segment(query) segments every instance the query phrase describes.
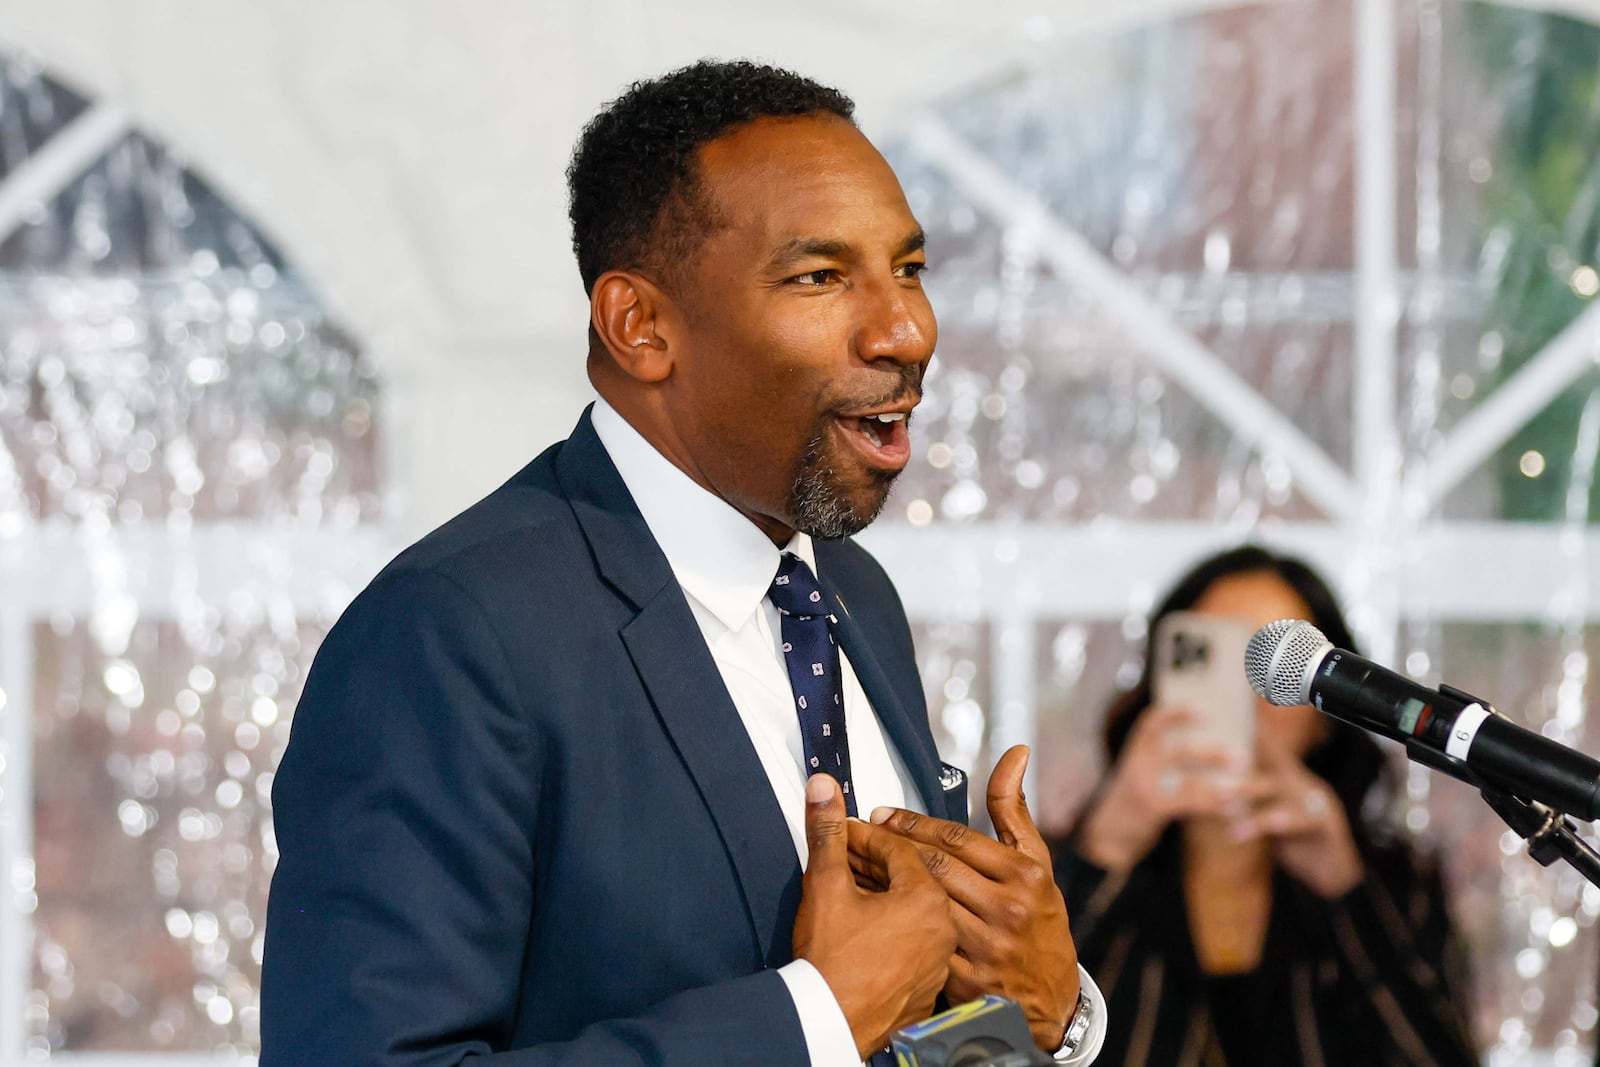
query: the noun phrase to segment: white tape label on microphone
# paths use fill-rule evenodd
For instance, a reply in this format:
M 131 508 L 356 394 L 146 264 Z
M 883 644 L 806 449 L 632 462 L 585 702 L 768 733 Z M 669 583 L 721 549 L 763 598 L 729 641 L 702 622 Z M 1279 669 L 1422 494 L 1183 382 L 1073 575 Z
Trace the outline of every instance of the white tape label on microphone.
M 1446 754 L 1455 759 L 1466 760 L 1472 744 L 1481 725 L 1489 717 L 1489 713 L 1479 704 L 1472 703 L 1461 710 L 1451 728 L 1449 738 L 1446 745 Z

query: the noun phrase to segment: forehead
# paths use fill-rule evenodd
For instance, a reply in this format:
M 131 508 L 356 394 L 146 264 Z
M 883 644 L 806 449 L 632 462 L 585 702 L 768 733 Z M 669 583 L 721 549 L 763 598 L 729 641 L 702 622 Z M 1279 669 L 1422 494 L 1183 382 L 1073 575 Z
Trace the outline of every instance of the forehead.
M 1195 604 L 1194 610 L 1238 619 L 1258 627 L 1280 618 L 1307 618 L 1310 613 L 1309 606 L 1287 582 L 1271 571 L 1251 571 L 1221 577 L 1211 585 Z
M 855 244 L 897 244 L 917 226 L 896 176 L 880 153 L 854 125 L 832 114 L 789 118 L 761 118 L 746 124 L 704 146 L 698 155 L 700 193 L 728 231 L 740 241 L 768 248 L 795 237 L 833 237 Z

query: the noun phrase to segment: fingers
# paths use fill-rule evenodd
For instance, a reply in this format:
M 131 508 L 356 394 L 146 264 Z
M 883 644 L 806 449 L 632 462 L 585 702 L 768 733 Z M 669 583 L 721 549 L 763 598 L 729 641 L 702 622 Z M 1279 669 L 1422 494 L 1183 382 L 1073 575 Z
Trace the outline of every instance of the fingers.
M 1240 784 L 1239 800 L 1249 807 L 1249 812 L 1230 827 L 1230 833 L 1239 841 L 1262 835 L 1277 837 L 1305 835 L 1328 829 L 1333 819 L 1343 820 L 1336 798 L 1324 782 L 1306 768 L 1294 752 L 1263 737 L 1257 747 L 1260 769 Z
M 1197 709 L 1174 705 L 1151 707 L 1141 718 L 1130 737 L 1130 744 L 1156 744 L 1162 747 L 1170 747 L 1194 732 L 1194 728 L 1204 726 L 1208 716 Z
M 1176 777 L 1203 776 L 1221 780 L 1231 775 L 1243 775 L 1249 768 L 1249 758 L 1232 749 L 1192 737 L 1185 728 L 1199 716 L 1188 708 L 1163 707 L 1148 711 L 1137 726 L 1138 736 L 1133 738 L 1118 763 L 1147 787 L 1170 795 L 1179 792 L 1172 787 Z
M 1209 774 L 1219 777 L 1227 773 L 1240 774 L 1245 769 L 1239 756 L 1233 751 L 1212 745 L 1184 743 L 1165 750 L 1163 761 L 1167 766 L 1179 768 L 1186 772 L 1196 774 Z
M 921 852 L 926 857 L 934 853 L 946 854 L 972 870 L 988 878 L 1002 878 L 1015 869 L 1017 858 L 1015 851 L 982 833 L 955 822 L 936 818 L 897 808 L 878 808 L 872 814 L 872 821 L 885 829 L 926 847 Z M 960 877 L 959 869 L 954 866 L 944 867 L 941 862 L 933 874 L 943 883 L 946 875 Z
M 1132 741 L 1136 742 L 1148 736 L 1166 734 L 1174 728 L 1188 725 L 1200 719 L 1199 713 L 1189 708 L 1173 705 L 1165 705 L 1149 708 L 1134 727 Z
M 1030 756 L 1030 749 L 1024 745 L 1017 745 L 1008 750 L 996 764 L 988 783 L 986 804 L 999 841 L 1048 866 L 1050 862 L 1049 852 L 1031 817 L 1023 790 L 1023 783 Z
M 1207 776 L 1180 776 L 1175 783 L 1176 787 L 1164 808 L 1164 813 L 1171 818 L 1183 818 L 1202 815 L 1224 815 L 1238 811 L 1249 802 L 1249 793 L 1243 785 Z
M 985 982 L 991 969 L 990 953 L 984 950 L 990 935 L 990 927 L 984 920 L 960 903 L 952 900 L 950 907 L 950 913 L 957 937 L 957 948 L 950 961 L 945 991 L 952 1001 L 971 1000 L 983 995 Z
M 885 828 L 852 818 L 845 823 L 846 854 L 845 859 L 856 883 L 889 891 L 913 885 L 933 884 L 936 880 L 930 872 L 916 844 Z
M 849 844 L 848 859 L 857 886 L 863 890 L 880 892 L 889 889 L 887 864 L 868 855 L 865 842 L 870 831 L 877 828 L 854 819 L 847 827 L 847 836 Z
M 952 899 L 949 912 L 957 933 L 957 955 L 964 960 L 970 962 L 971 958 L 984 955 L 980 948 L 983 939 L 987 937 L 990 931 L 990 924 L 967 906 L 960 902 Z
M 1327 833 L 1336 830 L 1343 817 L 1336 799 L 1326 787 L 1314 786 L 1302 789 L 1274 791 L 1269 801 L 1234 822 L 1228 830 L 1235 840 L 1246 840 L 1259 836 L 1288 838 Z
M 949 896 L 959 893 L 963 899 L 980 899 L 990 882 L 955 857 L 936 848 L 909 841 L 882 827 L 851 820 L 848 827 L 850 868 L 857 887 L 865 891 L 880 892 L 889 890 L 892 876 L 885 854 L 870 851 L 868 841 L 875 835 L 885 835 L 914 850 L 926 874 Z
M 938 883 L 954 904 L 976 910 L 992 907 L 991 900 L 995 890 L 995 881 L 976 870 L 958 858 L 936 846 L 923 844 L 913 844 L 930 877 Z
M 805 819 L 808 859 L 805 876 L 808 880 L 837 879 L 849 876 L 850 868 L 847 828 L 847 810 L 837 781 L 826 773 L 811 775 L 807 783 Z
M 985 994 L 986 990 L 981 982 L 975 965 L 958 954 L 951 958 L 944 990 L 947 1000 L 951 1003 L 962 1003 L 979 998 Z

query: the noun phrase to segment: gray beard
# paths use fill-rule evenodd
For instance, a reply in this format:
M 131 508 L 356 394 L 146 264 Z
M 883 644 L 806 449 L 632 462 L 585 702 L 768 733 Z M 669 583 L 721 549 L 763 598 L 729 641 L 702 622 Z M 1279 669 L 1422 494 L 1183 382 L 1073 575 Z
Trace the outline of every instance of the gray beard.
M 854 507 L 837 486 L 837 476 L 823 449 L 823 436 L 819 433 L 809 444 L 790 491 L 789 508 L 796 529 L 818 539 L 835 540 L 852 536 L 864 529 L 880 514 L 887 500 L 895 474 L 879 474 L 882 489 L 866 507 Z

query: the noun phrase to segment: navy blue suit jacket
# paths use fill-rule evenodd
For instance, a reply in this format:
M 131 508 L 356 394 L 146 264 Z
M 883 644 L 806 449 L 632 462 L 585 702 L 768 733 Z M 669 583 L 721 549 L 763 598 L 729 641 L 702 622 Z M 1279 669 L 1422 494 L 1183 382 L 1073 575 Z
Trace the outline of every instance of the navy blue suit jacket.
M 570 439 L 548 450 L 493 494 L 397 557 L 349 607 L 316 656 L 272 793 L 281 859 L 271 889 L 262 980 L 262 1067 L 364 1067 L 368 1065 L 791 1064 L 807 1063 L 797 1012 L 775 967 L 789 961 L 802 872 L 776 799 L 682 592 L 585 415 Z M 816 544 L 820 578 L 837 605 L 839 639 L 917 788 L 934 813 L 965 821 L 965 792 L 944 794 L 906 618 L 889 580 L 866 552 L 848 541 Z

